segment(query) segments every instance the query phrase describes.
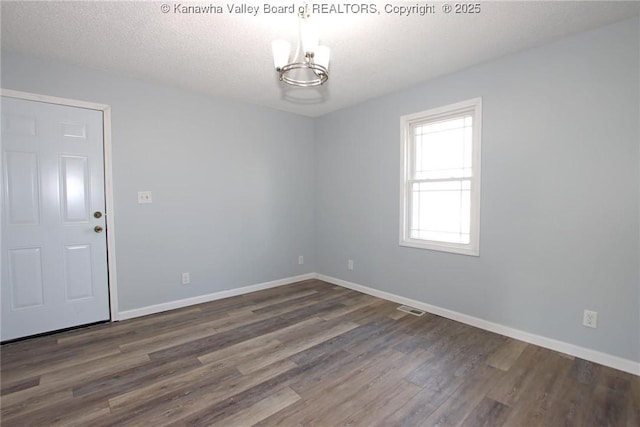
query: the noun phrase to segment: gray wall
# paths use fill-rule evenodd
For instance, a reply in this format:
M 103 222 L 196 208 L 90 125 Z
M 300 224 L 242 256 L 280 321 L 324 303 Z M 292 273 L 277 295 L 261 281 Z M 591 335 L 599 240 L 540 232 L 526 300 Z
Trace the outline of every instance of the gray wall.
M 112 106 L 114 196 L 119 307 L 121 311 L 293 276 L 314 271 L 314 157 L 313 120 L 304 117 L 240 103 L 213 99 L 129 78 L 52 62 L 3 53 L 1 86 L 5 88 L 107 104 Z M 153 191 L 153 203 L 145 206 L 137 203 L 137 190 Z M 190 271 L 192 283 L 184 287 L 180 282 L 182 271 Z M 305 255 L 305 265 L 298 266 L 298 255 Z
M 322 273 L 533 333 L 640 362 L 639 197 L 639 75 L 639 21 L 634 19 L 475 67 L 323 117 L 316 121 L 316 149 L 317 163 L 316 214 L 317 270 Z M 398 246 L 400 116 L 479 96 L 483 98 L 482 179 L 480 258 Z M 599 311 L 599 329 L 581 327 L 584 308 Z M 347 271 L 347 258 L 355 259 L 355 271 Z

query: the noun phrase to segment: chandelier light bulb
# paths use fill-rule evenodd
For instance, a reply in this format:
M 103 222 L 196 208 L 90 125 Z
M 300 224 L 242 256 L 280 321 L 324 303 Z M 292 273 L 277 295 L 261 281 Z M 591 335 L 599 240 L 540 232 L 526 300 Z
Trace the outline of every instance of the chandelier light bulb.
M 285 40 L 279 39 L 272 42 L 272 46 L 275 69 L 279 70 L 281 69 L 288 63 L 290 51 L 290 43 Z
M 301 19 L 300 34 L 304 53 L 314 53 L 319 43 L 319 39 L 316 31 L 313 25 L 310 21 L 311 18 Z
M 314 62 L 318 65 L 328 70 L 329 66 L 330 55 L 330 51 L 329 47 L 325 46 L 316 46 L 314 54 Z

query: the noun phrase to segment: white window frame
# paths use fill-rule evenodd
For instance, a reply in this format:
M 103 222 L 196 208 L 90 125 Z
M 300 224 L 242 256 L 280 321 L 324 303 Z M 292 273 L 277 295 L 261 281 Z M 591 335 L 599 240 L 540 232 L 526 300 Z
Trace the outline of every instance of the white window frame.
M 479 256 L 480 201 L 481 177 L 481 149 L 482 99 L 478 97 L 473 99 L 408 115 L 402 116 L 400 121 L 401 135 L 401 142 L 400 215 L 400 229 L 399 244 L 402 246 L 475 256 Z M 456 117 L 463 114 L 469 114 L 473 115 L 472 140 L 472 167 L 470 205 L 470 240 L 469 244 L 454 243 L 410 238 L 411 220 L 411 185 L 413 181 L 411 174 L 413 147 L 413 127 L 426 123 Z

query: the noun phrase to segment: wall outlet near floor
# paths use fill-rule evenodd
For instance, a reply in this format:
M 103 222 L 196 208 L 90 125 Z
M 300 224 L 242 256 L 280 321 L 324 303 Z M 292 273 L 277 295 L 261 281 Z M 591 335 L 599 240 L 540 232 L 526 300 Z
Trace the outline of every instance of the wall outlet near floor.
M 151 191 L 138 191 L 138 202 L 139 204 L 152 203 L 152 195 Z
M 190 283 L 190 273 L 188 272 L 183 272 L 182 275 L 182 280 L 181 280 L 183 285 L 191 284 Z
M 298 255 L 298 264 L 300 265 L 304 264 L 304 258 L 301 254 L 299 257 Z
M 354 270 L 354 263 L 352 259 L 348 259 L 348 261 L 347 266 L 348 270 Z
M 583 326 L 589 327 L 592 328 L 597 328 L 597 317 L 598 313 L 596 311 L 584 310 L 583 319 Z

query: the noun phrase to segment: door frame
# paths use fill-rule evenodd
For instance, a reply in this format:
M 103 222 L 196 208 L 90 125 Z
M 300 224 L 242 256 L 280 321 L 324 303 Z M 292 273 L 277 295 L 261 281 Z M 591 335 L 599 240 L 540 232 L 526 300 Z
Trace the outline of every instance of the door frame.
M 119 321 L 118 309 L 116 263 L 115 248 L 114 204 L 113 191 L 112 155 L 111 132 L 111 109 L 110 105 L 57 97 L 13 90 L 0 88 L 0 96 L 66 106 L 95 110 L 102 112 L 103 122 L 103 166 L 104 174 L 105 210 L 107 230 L 107 248 L 108 286 L 110 309 L 110 322 Z

